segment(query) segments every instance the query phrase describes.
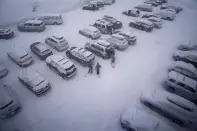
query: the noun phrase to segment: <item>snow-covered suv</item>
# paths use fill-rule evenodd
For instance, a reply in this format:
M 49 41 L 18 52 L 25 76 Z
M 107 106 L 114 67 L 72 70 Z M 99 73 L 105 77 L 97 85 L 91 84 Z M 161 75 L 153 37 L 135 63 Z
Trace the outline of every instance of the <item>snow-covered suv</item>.
M 11 29 L 5 28 L 1 29 L 0 30 L 0 39 L 8 39 L 13 37 L 14 35 L 14 33 Z
M 136 37 L 132 32 L 128 32 L 119 31 L 115 32 L 115 33 L 120 35 L 124 37 L 128 42 L 129 45 L 134 45 L 136 42 Z
M 159 8 L 164 9 L 174 9 L 176 12 L 177 13 L 183 10 L 183 8 L 176 5 L 167 3 L 168 4 L 164 4 Z
M 46 62 L 49 68 L 50 68 L 56 72 L 58 74 L 64 79 L 64 78 L 68 78 L 73 76 L 75 75 L 77 70 L 74 64 L 65 57 L 61 55 L 57 54 L 54 54 L 46 58 Z
M 134 28 L 148 32 L 151 32 L 153 30 L 154 26 L 155 25 L 151 22 L 147 20 L 143 19 L 138 19 L 140 20 L 131 21 L 129 24 L 129 26 Z
M 45 39 L 45 43 L 49 45 L 58 51 L 63 51 L 69 48 L 68 42 L 67 41 L 64 37 L 56 35 L 51 35 L 53 36 L 50 36 Z
M 182 74 L 186 76 L 196 80 L 197 78 L 197 68 L 195 68 L 192 64 L 183 62 L 184 61 L 177 61 L 174 65 L 169 68 L 169 71 L 173 70 Z
M 156 7 L 160 4 L 153 0 L 145 0 L 144 2 L 145 4 L 149 4 L 155 7 Z
M 37 20 L 29 20 L 25 22 L 18 25 L 17 27 L 19 31 L 23 31 L 36 32 L 41 32 L 45 30 L 45 25 L 43 21 Z
M 125 37 L 121 36 L 123 35 L 116 34 L 112 34 L 111 36 L 105 39 L 107 41 L 113 45 L 114 47 L 115 48 L 119 50 L 123 50 L 128 48 L 128 42 Z
M 17 64 L 21 67 L 24 67 L 30 65 L 33 61 L 32 55 L 28 52 L 27 51 L 22 49 L 17 49 L 19 50 L 12 51 L 7 53 L 8 57 Z
M 0 66 L 0 79 L 4 77 L 8 74 L 8 70 L 5 66 L 1 65 Z
M 150 17 L 151 18 L 147 18 L 147 20 L 152 22 L 153 23 L 155 28 L 161 28 L 162 26 L 162 20 L 160 18 Z
M 11 116 L 12 116 L 17 113 L 20 108 L 20 105 L 17 99 L 16 98 L 15 94 L 14 94 L 10 85 L 1 85 L 0 88 L 0 118 L 5 119 L 3 118 L 7 118 Z
M 41 59 L 44 60 L 49 56 L 53 54 L 51 50 L 50 51 L 50 47 L 49 49 L 44 43 L 38 42 L 36 42 L 30 45 L 30 47 L 31 51 L 35 54 Z
M 152 12 L 153 10 L 152 6 L 147 4 L 143 4 L 133 7 L 141 11 Z
M 114 29 L 118 29 L 122 28 L 122 24 L 123 26 L 122 22 L 111 16 L 105 15 L 102 19 L 111 23 L 112 25 L 113 23 L 113 27 Z
M 115 49 L 114 51 L 113 45 L 108 42 L 104 40 L 99 40 L 97 41 L 93 41 L 87 42 L 86 46 L 85 44 L 85 49 L 86 49 L 90 51 L 96 55 L 97 55 L 103 58 L 104 59 L 111 58 L 115 53 Z
M 172 21 L 175 19 L 176 15 L 172 14 L 173 13 L 163 12 L 162 11 L 154 14 L 157 15 L 161 16 L 161 19 Z
M 18 78 L 21 83 L 31 90 L 34 94 L 38 96 L 44 94 L 51 86 L 49 82 L 49 81 L 46 80 L 39 72 L 35 71 L 25 70 L 26 71 L 22 71 L 19 75 Z
M 111 32 L 114 28 L 113 24 L 107 21 L 99 19 L 100 20 L 98 20 L 92 25 L 95 27 L 100 30 L 103 34 L 110 34 L 111 33 L 110 30 Z
M 136 9 L 131 9 L 133 10 L 130 9 L 128 10 L 126 10 L 122 12 L 124 15 L 135 17 L 139 17 L 140 13 L 140 11 Z
M 70 49 L 66 51 L 66 54 L 68 58 L 73 59 L 80 63 L 81 64 L 86 66 L 89 65 L 94 62 L 95 58 L 95 56 L 89 51 L 83 48 L 73 47 L 70 48 Z
M 179 61 L 183 61 L 187 63 L 191 63 L 193 65 L 197 68 L 197 51 L 177 51 L 177 52 L 173 54 L 173 56 L 174 60 Z
M 79 30 L 79 33 L 83 35 L 89 37 L 87 38 L 95 39 L 99 38 L 101 35 L 101 34 L 100 30 L 95 27 L 91 26 L 90 26 L 88 27 L 87 27 L 83 29 Z
M 99 9 L 99 5 L 98 7 L 97 3 L 88 3 L 84 5 L 83 5 L 82 9 L 85 10 L 90 10 L 94 11 Z

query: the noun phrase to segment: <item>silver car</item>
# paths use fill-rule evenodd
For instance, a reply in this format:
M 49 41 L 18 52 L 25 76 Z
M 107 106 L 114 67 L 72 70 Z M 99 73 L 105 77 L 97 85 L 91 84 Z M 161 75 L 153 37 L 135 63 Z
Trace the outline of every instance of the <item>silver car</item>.
M 96 27 L 90 26 L 88 27 L 87 27 L 83 29 L 79 30 L 79 33 L 89 38 L 94 39 L 98 39 L 101 35 L 100 29 L 99 31 Z
M 18 77 L 19 81 L 31 90 L 34 94 L 38 96 L 39 95 L 41 95 L 45 93 L 51 86 L 49 82 L 49 81 L 46 80 L 40 73 L 36 71 L 32 71 L 26 70 L 27 71 L 22 71 L 19 75 Z
M 29 20 L 25 22 L 18 25 L 17 27 L 19 31 L 23 31 L 23 32 L 27 31 L 32 32 L 41 32 L 45 30 L 45 25 L 43 21 L 37 20 Z
M 0 88 L 0 118 L 4 119 L 5 118 L 12 116 L 16 114 L 20 108 L 20 106 L 17 100 L 16 99 L 15 95 L 11 88 L 11 86 L 7 85 L 1 85 Z
M 8 52 L 7 54 L 10 59 L 21 67 L 25 67 L 31 64 L 33 61 L 32 55 L 28 52 L 25 50 L 19 49 L 17 50 Z
M 160 18 L 150 17 L 151 18 L 147 18 L 147 20 L 152 22 L 153 23 L 155 28 L 161 28 L 162 26 L 162 20 Z

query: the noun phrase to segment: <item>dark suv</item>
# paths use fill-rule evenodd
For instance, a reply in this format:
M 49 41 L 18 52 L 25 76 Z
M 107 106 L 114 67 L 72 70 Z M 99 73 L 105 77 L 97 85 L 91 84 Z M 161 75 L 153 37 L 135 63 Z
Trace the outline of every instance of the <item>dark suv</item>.
M 151 32 L 153 30 L 154 26 L 155 25 L 151 22 L 146 20 L 141 20 L 143 19 L 139 20 L 133 21 L 129 23 L 129 26 L 134 28 L 148 32 Z

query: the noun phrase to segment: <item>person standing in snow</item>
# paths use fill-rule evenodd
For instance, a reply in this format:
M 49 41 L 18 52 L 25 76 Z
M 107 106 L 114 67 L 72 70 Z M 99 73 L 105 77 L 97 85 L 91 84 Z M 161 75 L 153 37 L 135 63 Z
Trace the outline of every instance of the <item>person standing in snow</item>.
M 102 67 L 98 62 L 95 67 L 97 75 L 101 74 L 100 73 L 100 68 Z
M 89 67 L 88 74 L 90 73 L 91 75 L 93 72 L 93 64 L 91 63 L 87 66 Z
M 113 55 L 111 61 L 112 68 L 113 67 L 115 67 L 116 58 L 115 55 Z

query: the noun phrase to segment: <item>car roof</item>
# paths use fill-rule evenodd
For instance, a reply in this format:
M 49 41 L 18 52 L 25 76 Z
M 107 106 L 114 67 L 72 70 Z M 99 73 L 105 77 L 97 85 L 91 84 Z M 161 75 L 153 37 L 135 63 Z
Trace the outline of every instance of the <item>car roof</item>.
M 168 74 L 168 76 L 169 78 L 177 81 L 178 82 L 180 82 L 189 86 L 192 88 L 196 91 L 197 83 L 197 81 L 194 80 L 179 73 L 174 71 L 170 71 Z
M 98 29 L 92 26 L 88 26 L 87 28 L 84 28 L 92 32 L 94 32 L 98 31 Z
M 98 21 L 97 19 L 95 23 L 105 25 L 107 25 L 111 23 L 103 19 L 98 19 Z
M 149 25 L 153 25 L 151 24 L 153 23 L 145 19 L 136 19 L 136 22 L 141 22 Z
M 195 74 L 197 74 L 197 70 L 192 64 L 181 61 L 176 61 L 174 66 L 177 67 L 178 67 L 190 70 L 192 72 Z
M 13 100 L 9 93 L 8 92 L 5 88 L 4 85 L 1 85 L 0 88 L 0 108 L 4 106 Z
M 29 20 L 24 23 L 36 24 L 40 24 L 44 21 L 36 20 Z
M 149 17 L 151 18 L 148 18 L 148 20 L 152 20 L 151 19 L 159 22 L 162 20 L 159 18 L 153 17 Z
M 112 38 L 113 37 L 117 39 L 123 39 L 125 38 L 121 35 L 117 34 L 112 34 Z
M 86 57 L 90 56 L 92 53 L 83 48 L 79 48 L 77 47 L 73 50 L 77 51 L 82 54 Z
M 23 49 L 16 49 L 11 51 L 8 53 L 13 53 L 15 56 L 20 57 L 24 56 L 25 55 L 29 53 L 25 50 Z
M 49 49 L 44 43 L 40 43 L 35 45 L 41 52 L 45 51 Z
M 110 43 L 105 40 L 98 40 L 96 43 L 102 46 L 108 47 L 106 46 L 112 45 Z
M 49 37 L 55 41 L 59 41 L 58 42 L 63 40 L 66 39 L 62 36 L 56 35 L 52 35 Z

